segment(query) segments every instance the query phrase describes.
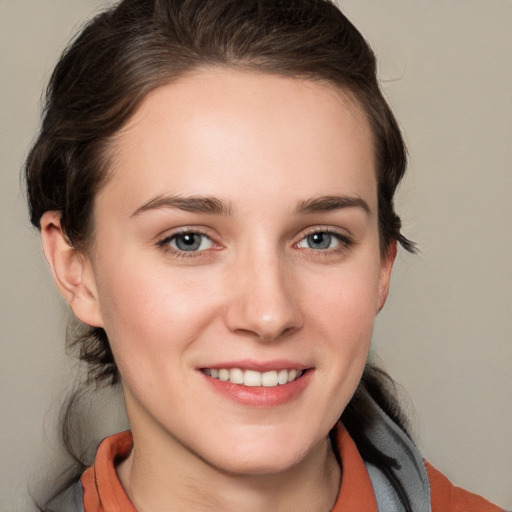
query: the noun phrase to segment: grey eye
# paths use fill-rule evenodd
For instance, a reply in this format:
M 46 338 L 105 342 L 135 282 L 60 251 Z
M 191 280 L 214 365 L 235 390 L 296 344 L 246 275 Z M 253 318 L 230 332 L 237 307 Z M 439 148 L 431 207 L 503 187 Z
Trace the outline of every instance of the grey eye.
M 299 242 L 298 247 L 302 248 L 306 248 L 316 250 L 321 250 L 330 249 L 336 247 L 340 242 L 339 237 L 333 234 L 326 232 L 317 232 L 308 235 Z
M 205 235 L 198 233 L 181 233 L 173 236 L 169 242 L 170 246 L 180 251 L 188 252 L 205 250 L 211 248 L 213 244 L 211 240 Z
M 330 234 L 319 232 L 321 233 L 316 233 L 306 236 L 308 247 L 314 249 L 326 249 L 331 247 L 331 243 L 333 238 Z

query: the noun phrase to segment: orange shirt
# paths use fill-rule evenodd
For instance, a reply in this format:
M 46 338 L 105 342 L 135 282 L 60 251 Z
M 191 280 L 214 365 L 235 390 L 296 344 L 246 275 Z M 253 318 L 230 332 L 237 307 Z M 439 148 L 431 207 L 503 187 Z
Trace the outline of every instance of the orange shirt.
M 131 432 L 127 431 L 106 438 L 98 448 L 94 466 L 85 471 L 81 479 L 84 495 L 83 499 L 85 512 L 136 512 L 125 492 L 118 478 L 115 466 L 130 453 L 133 443 Z M 338 447 L 343 466 L 343 475 L 339 494 L 332 512 L 378 512 L 377 505 L 368 472 L 355 444 L 345 429 L 341 428 L 338 437 Z M 479 496 L 468 492 L 452 485 L 449 480 L 427 462 L 426 466 L 431 488 L 432 512 L 505 512 L 500 508 L 491 504 Z

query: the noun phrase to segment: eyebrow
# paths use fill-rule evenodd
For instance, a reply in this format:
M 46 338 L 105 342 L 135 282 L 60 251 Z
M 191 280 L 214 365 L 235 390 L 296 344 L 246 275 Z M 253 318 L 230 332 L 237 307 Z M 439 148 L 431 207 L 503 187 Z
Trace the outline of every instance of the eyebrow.
M 147 211 L 165 208 L 169 208 L 178 209 L 189 212 L 200 213 L 215 215 L 230 215 L 232 210 L 230 204 L 214 197 L 190 196 L 189 197 L 175 196 L 157 196 L 152 199 L 134 211 L 130 216 L 133 217 Z
M 232 208 L 230 204 L 218 198 L 210 196 L 191 196 L 187 197 L 179 196 L 162 196 L 160 195 L 153 198 L 133 212 L 130 217 L 133 217 L 147 211 L 165 208 L 169 208 L 178 209 L 189 212 L 215 215 L 228 216 L 232 214 Z M 348 208 L 360 208 L 369 214 L 371 211 L 366 201 L 357 196 L 333 195 L 328 195 L 301 201 L 295 210 L 295 214 L 308 214 L 325 212 Z
M 301 214 L 307 214 L 331 211 L 346 208 L 352 208 L 354 207 L 363 209 L 367 214 L 371 213 L 370 207 L 366 201 L 357 196 L 333 195 L 328 195 L 310 199 L 304 201 L 299 204 L 296 210 L 296 213 Z

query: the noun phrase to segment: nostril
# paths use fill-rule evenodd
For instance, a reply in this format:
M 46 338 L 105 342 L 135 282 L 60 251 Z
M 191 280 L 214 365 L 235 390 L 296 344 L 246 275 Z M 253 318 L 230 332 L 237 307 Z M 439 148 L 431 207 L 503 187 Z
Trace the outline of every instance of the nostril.
M 274 333 L 270 332 L 256 332 L 257 337 L 264 342 L 269 342 L 284 338 L 289 335 L 298 328 L 294 326 L 290 326 L 275 332 Z

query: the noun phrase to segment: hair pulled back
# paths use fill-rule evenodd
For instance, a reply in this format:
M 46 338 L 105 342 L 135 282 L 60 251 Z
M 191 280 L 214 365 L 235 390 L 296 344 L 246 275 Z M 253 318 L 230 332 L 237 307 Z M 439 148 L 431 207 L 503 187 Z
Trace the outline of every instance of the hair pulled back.
M 113 137 L 127 122 L 149 92 L 201 67 L 219 66 L 329 82 L 347 93 L 358 102 L 368 117 L 373 132 L 378 186 L 378 211 L 381 248 L 384 252 L 392 241 L 397 241 L 407 250 L 414 251 L 414 245 L 401 234 L 401 222 L 394 209 L 393 197 L 406 169 L 406 151 L 398 125 L 381 92 L 376 73 L 376 60 L 371 48 L 358 31 L 330 0 L 123 0 L 90 21 L 66 49 L 52 74 L 47 90 L 41 131 L 28 156 L 25 169 L 31 222 L 39 229 L 42 215 L 47 211 L 60 211 L 63 230 L 71 245 L 78 250 L 85 251 L 94 229 L 93 205 L 95 195 L 109 177 L 109 145 Z M 379 457 L 358 431 L 357 425 L 366 420 L 363 389 L 373 396 L 397 422 L 401 423 L 397 406 L 383 390 L 383 375 L 368 364 L 360 386 L 342 419 L 364 453 L 379 463 Z M 80 358 L 89 364 L 89 380 L 98 383 L 115 383 L 118 379 L 117 369 L 104 329 L 88 327 L 75 341 L 80 350 Z M 380 461 L 384 466 L 391 461 Z

